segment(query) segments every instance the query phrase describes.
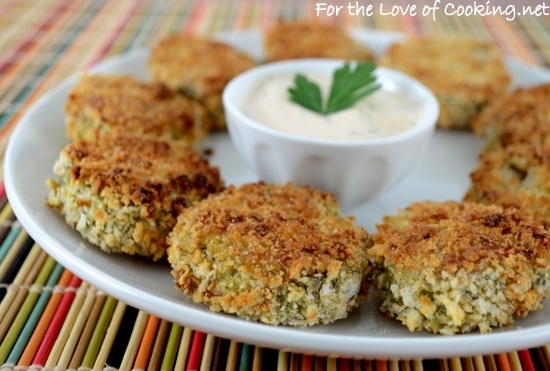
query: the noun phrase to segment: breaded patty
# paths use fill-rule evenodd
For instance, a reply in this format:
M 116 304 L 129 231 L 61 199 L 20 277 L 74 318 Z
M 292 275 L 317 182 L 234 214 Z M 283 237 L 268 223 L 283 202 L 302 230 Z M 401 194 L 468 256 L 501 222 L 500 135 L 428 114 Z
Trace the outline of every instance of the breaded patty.
M 166 237 L 175 224 L 178 214 L 194 203 L 224 188 L 218 169 L 214 168 L 185 142 L 116 134 L 106 134 L 96 141 L 77 141 L 66 146 L 54 166 L 58 181 L 49 179 L 47 183 L 50 190 L 47 200 L 48 205 L 55 208 L 65 216 L 66 222 L 80 232 L 84 238 L 107 252 L 141 255 L 156 260 L 164 256 L 167 246 Z
M 392 45 L 378 63 L 382 65 L 402 71 L 424 83 L 436 96 L 440 105 L 440 116 L 438 122 L 439 128 L 452 129 L 469 129 L 474 118 L 486 104 L 498 96 L 505 93 L 510 83 L 510 77 L 497 50 L 491 43 L 465 39 L 442 39 L 434 38 L 414 39 L 410 38 L 402 43 Z
M 512 324 L 514 316 L 524 317 L 530 311 L 543 308 L 541 302 L 548 294 L 550 282 L 550 240 L 545 229 L 534 221 L 529 214 L 517 209 L 504 209 L 498 206 L 472 203 L 446 202 L 426 202 L 414 203 L 394 216 L 384 218 L 384 223 L 377 226 L 378 231 L 373 236 L 374 246 L 368 251 L 380 271 L 376 284 L 383 300 L 380 310 L 385 315 L 397 318 L 412 331 L 425 329 L 432 332 L 447 335 L 469 332 L 476 329 L 483 333 L 489 332 L 494 327 Z
M 247 55 L 223 43 L 208 39 L 181 35 L 173 35 L 163 39 L 153 47 L 149 61 L 149 70 L 153 80 L 160 82 L 190 98 L 198 101 L 205 107 L 213 121 L 214 128 L 225 128 L 225 119 L 221 97 L 223 91 L 228 82 L 237 75 L 255 66 L 254 61 Z
M 290 185 L 269 185 L 259 182 L 238 187 L 231 186 L 223 192 L 208 198 L 182 213 L 170 237 L 168 257 L 177 288 L 197 302 L 207 304 L 212 311 L 232 313 L 244 318 L 269 324 L 299 326 L 329 323 L 347 316 L 348 312 L 357 307 L 368 292 L 371 267 L 367 259 L 367 249 L 371 244 L 367 232 L 354 224 L 354 219 L 341 216 L 333 195 L 305 187 L 294 187 Z
M 297 21 L 285 22 L 279 21 L 265 31 L 263 38 L 263 44 L 267 61 L 276 61 L 303 58 L 333 58 L 351 60 L 370 60 L 374 59 L 372 54 L 368 48 L 356 42 L 346 34 L 345 30 L 317 22 L 305 21 Z
M 532 143 L 541 144 L 547 140 L 550 136 L 550 83 L 529 88 L 521 88 L 497 98 L 488 104 L 475 119 L 472 124 L 475 134 L 488 140 L 488 147 L 506 146 L 513 143 Z
M 512 144 L 497 151 L 485 151 L 480 154 L 478 167 L 471 174 L 472 184 L 464 200 L 500 205 L 506 207 L 516 207 L 530 210 L 540 217 L 546 226 L 550 226 L 550 145 L 542 146 L 524 143 L 525 144 Z
M 199 104 L 176 94 L 161 83 L 144 83 L 133 77 L 120 75 L 92 75 L 84 74 L 70 91 L 65 106 L 67 135 L 70 140 L 84 139 L 89 140 L 102 133 L 116 131 L 124 133 L 140 134 L 171 139 L 184 139 L 191 143 L 197 143 L 204 139 L 211 128 L 204 108 Z

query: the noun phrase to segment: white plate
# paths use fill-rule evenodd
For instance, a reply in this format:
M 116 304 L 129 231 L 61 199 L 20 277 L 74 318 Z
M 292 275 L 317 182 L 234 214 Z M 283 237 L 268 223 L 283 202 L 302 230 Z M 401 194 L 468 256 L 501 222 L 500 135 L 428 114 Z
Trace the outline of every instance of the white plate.
M 321 325 L 304 328 L 276 327 L 248 321 L 230 315 L 210 312 L 207 307 L 194 303 L 175 289 L 167 263 L 155 264 L 127 256 L 105 254 L 96 247 L 84 242 L 80 235 L 68 226 L 57 212 L 47 207 L 45 201 L 47 190 L 43 182 L 53 175 L 52 167 L 62 147 L 66 144 L 63 109 L 68 88 L 76 81 L 73 77 L 47 93 L 30 108 L 12 134 L 5 157 L 5 183 L 9 199 L 18 218 L 31 236 L 54 258 L 72 272 L 109 294 L 131 305 L 176 323 L 216 335 L 262 346 L 307 353 L 355 357 L 432 358 L 486 354 L 538 346 L 550 342 L 550 302 L 543 311 L 532 313 L 514 324 L 483 335 L 476 333 L 448 337 L 421 332 L 412 333 L 395 320 L 384 318 L 376 312 L 375 300 L 367 301 L 347 318 L 328 325 Z M 457 132 L 437 132 L 419 165 L 399 186 L 367 205 L 346 212 L 356 215 L 358 223 L 371 231 L 384 214 L 393 214 L 397 208 L 406 207 L 411 201 L 461 199 L 469 184 L 469 172 L 476 165 L 479 143 L 470 134 Z M 221 168 L 222 175 L 227 183 L 240 184 L 257 179 L 240 158 L 226 134 L 216 134 L 209 139 L 206 146 L 215 149 L 210 161 Z M 146 63 L 148 51 L 131 52 L 98 64 L 92 71 L 131 74 L 146 79 Z M 508 60 L 507 64 L 514 78 L 515 85 L 528 85 L 550 81 L 550 71 L 528 66 L 513 60 Z M 258 32 L 223 34 L 220 38 L 261 58 L 260 36 Z M 369 45 L 380 54 L 389 43 L 401 39 L 402 35 L 354 31 L 353 36 Z

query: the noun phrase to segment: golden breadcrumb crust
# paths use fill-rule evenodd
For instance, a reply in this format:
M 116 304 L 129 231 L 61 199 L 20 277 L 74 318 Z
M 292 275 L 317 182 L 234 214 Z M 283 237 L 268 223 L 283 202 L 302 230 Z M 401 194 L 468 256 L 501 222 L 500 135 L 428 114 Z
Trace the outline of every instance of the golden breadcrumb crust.
M 496 97 L 505 93 L 511 81 L 507 71 L 496 48 L 490 43 L 467 39 L 411 38 L 401 43 L 392 45 L 378 63 L 382 65 L 399 70 L 417 79 L 434 92 L 440 104 L 440 116 L 438 122 L 439 127 L 447 129 L 469 129 L 472 121 L 485 105 Z
M 181 214 L 170 238 L 168 257 L 177 288 L 197 301 L 208 305 L 211 310 L 232 313 L 248 319 L 275 325 L 281 324 L 299 326 L 327 323 L 344 317 L 366 297 L 370 283 L 368 278 L 371 268 L 367 259 L 367 249 L 370 245 L 370 239 L 366 231 L 354 224 L 354 219 L 342 216 L 332 195 L 306 187 L 295 187 L 291 185 L 268 185 L 261 182 L 238 187 L 231 186 L 221 193 L 207 198 Z
M 550 145 L 540 145 L 524 143 L 515 143 L 499 150 L 485 151 L 480 154 L 478 166 L 471 174 L 472 184 L 464 200 L 500 205 L 506 207 L 516 207 L 531 210 L 546 226 L 550 226 Z
M 412 331 L 424 329 L 448 335 L 478 329 L 482 332 L 488 332 L 494 327 L 513 323 L 513 316 L 525 316 L 529 311 L 540 309 L 549 289 L 550 280 L 550 240 L 545 229 L 533 219 L 533 215 L 515 208 L 505 209 L 499 206 L 456 202 L 425 202 L 411 204 L 406 210 L 401 210 L 394 216 L 385 216 L 383 224 L 377 226 L 378 231 L 373 236 L 374 246 L 368 251 L 381 273 L 376 282 L 384 300 L 380 310 L 387 315 L 397 317 Z
M 91 140 L 102 133 L 114 131 L 172 139 L 184 139 L 193 144 L 202 141 L 210 130 L 210 123 L 203 107 L 199 104 L 176 94 L 164 85 L 160 83 L 145 83 L 131 76 L 115 75 L 95 75 L 83 74 L 76 85 L 70 91 L 65 106 L 67 137 L 71 140 L 77 140 L 82 139 Z
M 364 46 L 356 42 L 346 34 L 345 30 L 317 22 L 303 21 L 295 21 L 287 22 L 279 21 L 265 31 L 263 38 L 263 43 L 267 61 L 276 61 L 303 58 L 333 58 L 351 60 L 370 60 L 374 59 L 372 53 Z
M 51 188 L 46 202 L 66 216 L 67 223 L 73 226 L 88 240 L 108 252 L 120 252 L 145 256 L 157 260 L 163 256 L 167 247 L 166 237 L 175 224 L 179 213 L 207 195 L 224 189 L 218 169 L 210 167 L 207 162 L 185 142 L 116 134 L 106 134 L 96 141 L 77 141 L 66 146 L 62 151 L 54 169 L 60 181 L 49 180 L 47 184 Z
M 160 82 L 192 99 L 196 100 L 206 107 L 213 120 L 215 128 L 225 128 L 225 120 L 221 98 L 222 92 L 229 81 L 237 75 L 255 66 L 255 62 L 247 55 L 223 43 L 208 39 L 193 36 L 177 35 L 172 35 L 161 40 L 153 47 L 149 61 L 149 70 L 154 81 Z
M 487 105 L 471 124 L 476 135 L 486 138 L 488 142 L 487 147 L 491 148 L 508 145 L 514 143 L 532 143 L 543 144 L 550 136 L 550 83 L 529 88 L 521 88 L 495 99 Z

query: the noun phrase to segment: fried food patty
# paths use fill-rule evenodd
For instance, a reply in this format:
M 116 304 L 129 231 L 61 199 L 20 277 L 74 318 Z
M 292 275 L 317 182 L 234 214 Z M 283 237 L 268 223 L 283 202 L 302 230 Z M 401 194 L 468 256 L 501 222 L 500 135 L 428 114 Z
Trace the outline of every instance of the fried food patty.
M 263 44 L 267 61 L 276 61 L 303 58 L 333 58 L 351 60 L 370 60 L 374 59 L 372 54 L 368 48 L 356 42 L 346 34 L 345 30 L 317 22 L 303 21 L 297 21 L 285 22 L 279 21 L 265 31 L 263 38 Z
M 512 144 L 499 150 L 481 152 L 478 166 L 471 174 L 472 184 L 464 200 L 473 201 L 489 204 L 496 204 L 505 207 L 516 207 L 530 210 L 538 216 L 546 226 L 550 226 L 550 145 L 541 146 L 533 144 L 523 143 L 525 144 Z
M 444 202 L 422 202 L 413 204 L 391 217 L 387 216 L 373 236 L 374 246 L 368 251 L 380 271 L 376 284 L 383 300 L 380 310 L 385 315 L 397 318 L 412 331 L 425 329 L 432 332 L 447 335 L 469 332 L 476 329 L 483 333 L 489 332 L 494 327 L 512 324 L 514 316 L 524 317 L 530 311 L 543 308 L 541 302 L 548 294 L 550 282 L 550 240 L 545 229 L 534 221 L 531 215 L 517 209 L 504 209 L 498 206 L 472 203 Z
M 120 75 L 92 75 L 84 74 L 70 91 L 65 106 L 67 135 L 70 140 L 76 140 L 83 139 L 90 140 L 103 133 L 113 131 L 154 136 L 169 139 L 184 139 L 193 144 L 197 143 L 204 139 L 211 127 L 204 108 L 199 104 L 176 94 L 161 83 L 144 83 L 133 77 Z
M 550 83 L 529 88 L 521 88 L 495 99 L 486 106 L 473 122 L 472 126 L 476 135 L 487 139 L 489 148 L 502 147 L 515 143 L 526 143 L 543 144 L 550 136 Z
M 247 55 L 223 43 L 208 39 L 181 35 L 174 35 L 162 39 L 152 50 L 149 62 L 149 69 L 153 80 L 160 82 L 190 98 L 199 102 L 205 107 L 213 121 L 214 127 L 220 129 L 225 128 L 225 119 L 221 97 L 223 91 L 228 82 L 237 75 L 255 66 L 254 61 Z
M 274 325 L 304 326 L 331 322 L 344 317 L 366 297 L 370 284 L 369 275 L 371 267 L 367 259 L 367 249 L 370 245 L 370 238 L 365 230 L 355 225 L 353 218 L 343 217 L 338 210 L 338 204 L 332 195 L 306 187 L 294 187 L 290 185 L 269 185 L 261 183 L 233 186 L 196 204 L 182 213 L 169 239 L 168 259 L 172 266 L 176 287 L 195 301 L 208 305 L 212 311 L 232 313 L 247 319 Z
M 212 167 L 194 150 L 186 142 L 115 134 L 106 134 L 96 141 L 77 141 L 66 146 L 54 166 L 54 170 L 60 181 L 50 179 L 46 182 L 50 190 L 47 200 L 48 205 L 56 209 L 65 216 L 66 222 L 80 232 L 84 238 L 107 252 L 134 254 L 157 260 L 164 256 L 167 246 L 166 237 L 175 224 L 178 214 L 194 203 L 212 193 L 222 190 L 223 184 L 217 169 Z
M 424 83 L 436 96 L 440 105 L 440 116 L 438 122 L 439 128 L 452 129 L 469 129 L 474 118 L 486 104 L 496 97 L 506 92 L 510 82 L 510 78 L 497 50 L 491 43 L 465 39 L 439 39 L 435 38 L 415 39 L 410 38 L 402 43 L 392 45 L 378 63 L 382 65 L 402 71 Z

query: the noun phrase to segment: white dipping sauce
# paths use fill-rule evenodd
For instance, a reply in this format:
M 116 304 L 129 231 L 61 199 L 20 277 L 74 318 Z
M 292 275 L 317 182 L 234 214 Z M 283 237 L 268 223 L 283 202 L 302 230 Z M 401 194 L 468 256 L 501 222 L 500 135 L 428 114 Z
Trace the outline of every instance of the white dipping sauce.
M 417 98 L 397 87 L 389 86 L 384 86 L 350 108 L 328 115 L 322 115 L 307 109 L 291 101 L 288 88 L 294 85 L 295 74 L 286 74 L 270 77 L 260 83 L 252 93 L 243 108 L 244 113 L 257 122 L 281 131 L 304 137 L 337 140 L 362 140 L 390 136 L 410 129 L 417 124 L 425 114 L 425 105 Z M 328 98 L 332 77 L 307 73 L 306 77 L 320 86 L 324 101 Z

